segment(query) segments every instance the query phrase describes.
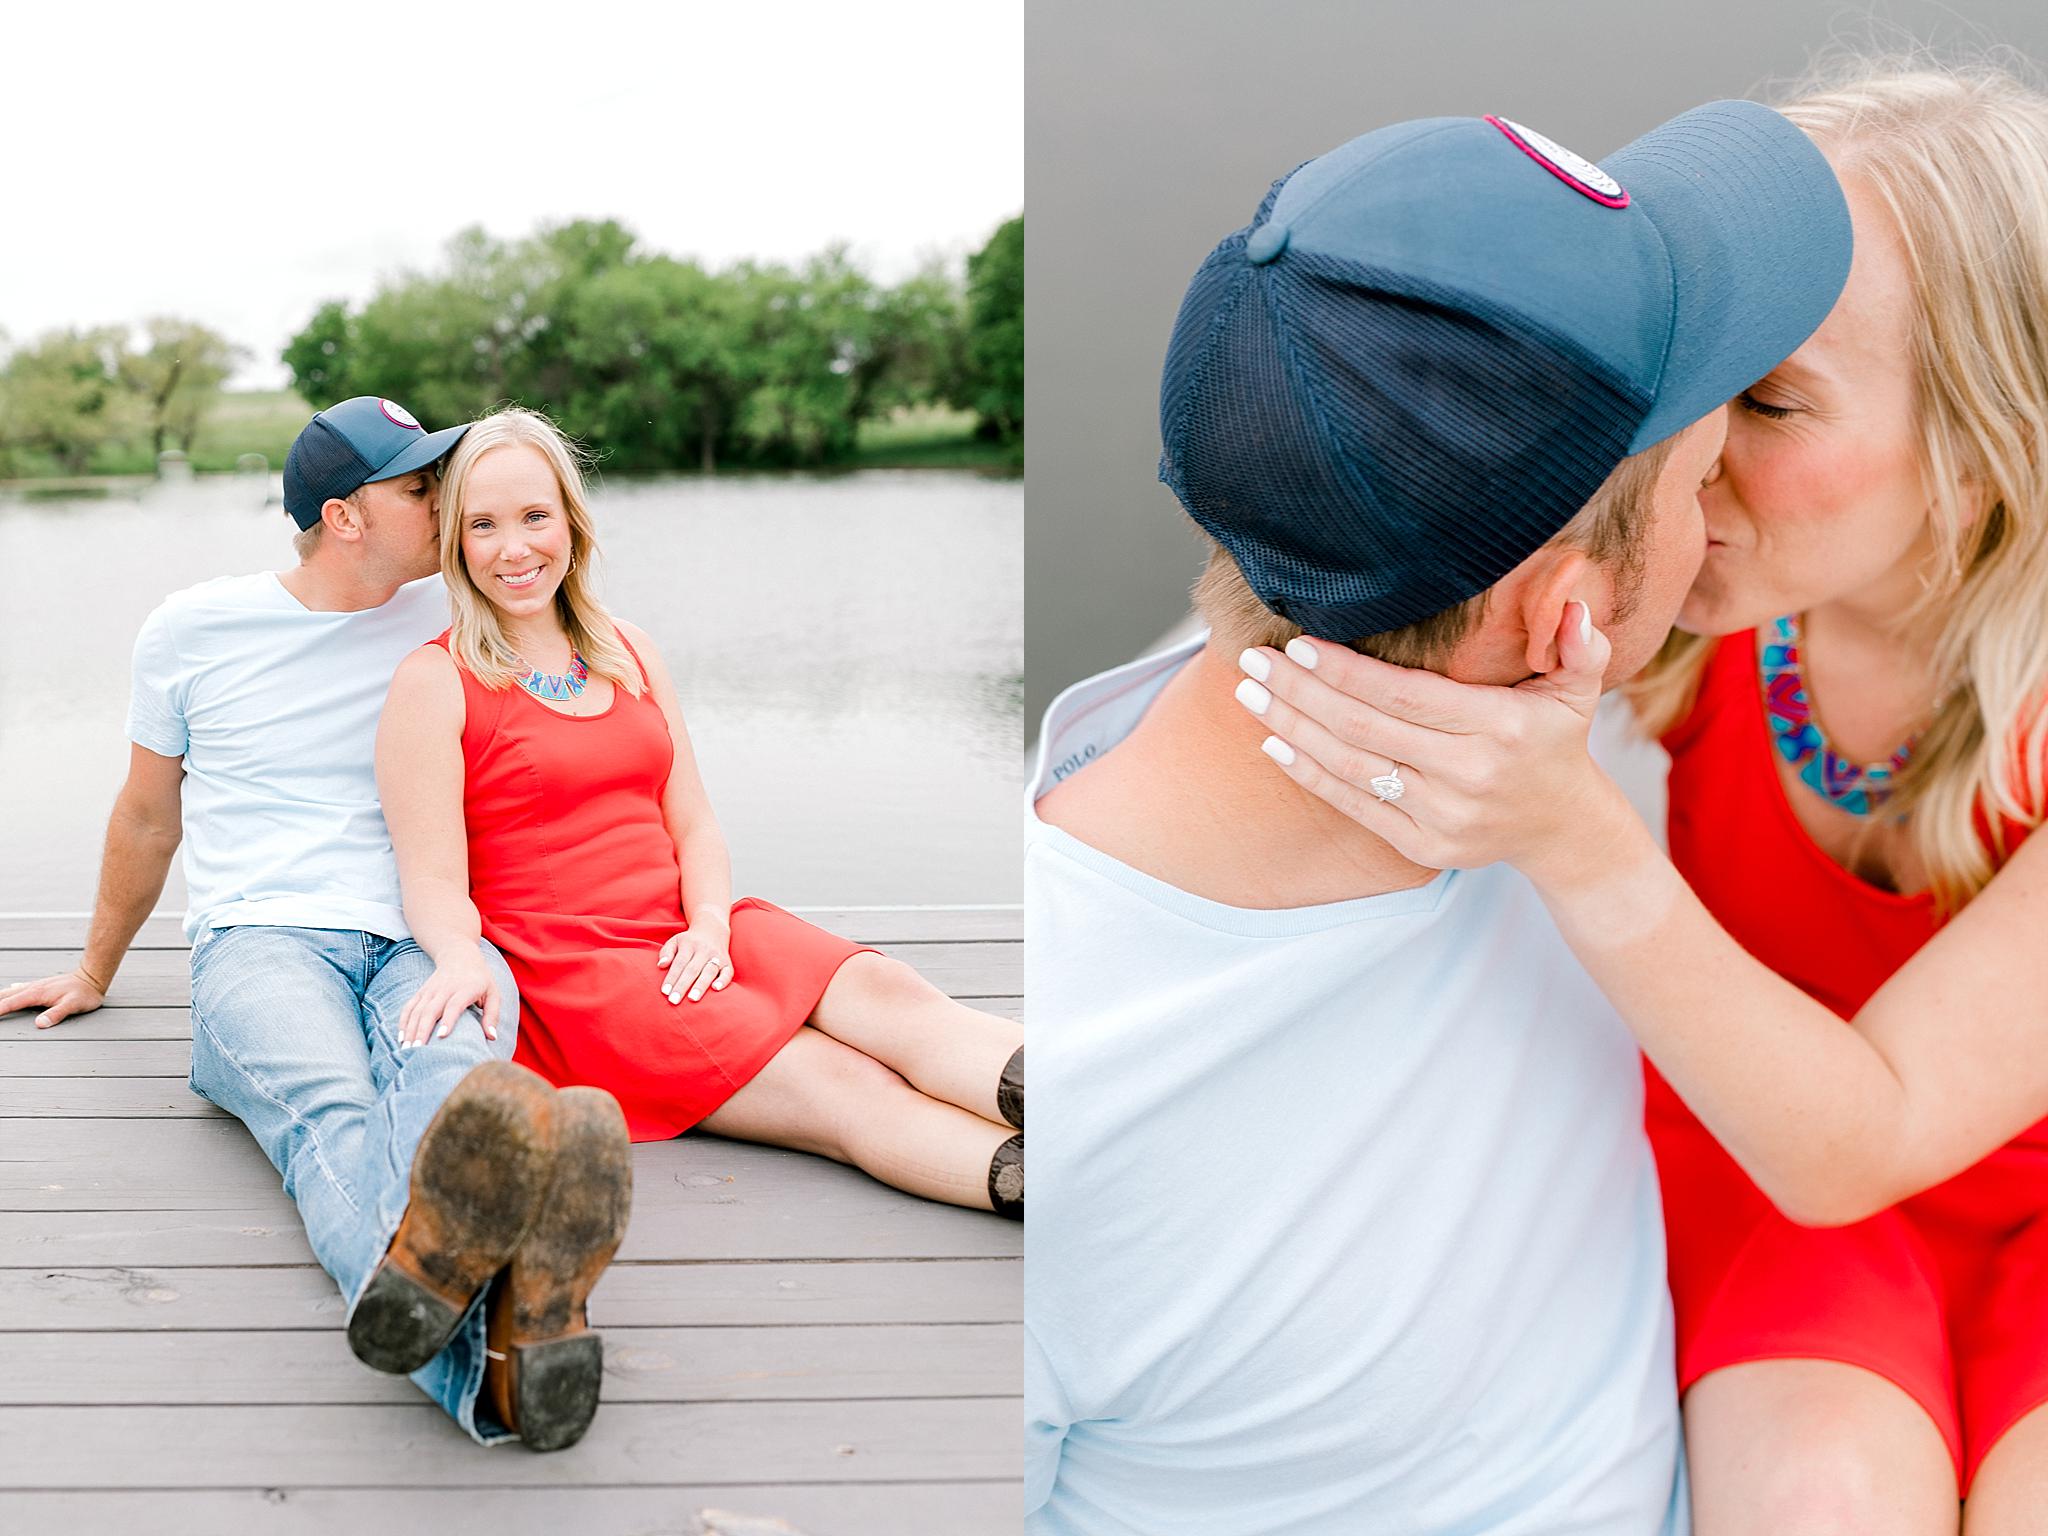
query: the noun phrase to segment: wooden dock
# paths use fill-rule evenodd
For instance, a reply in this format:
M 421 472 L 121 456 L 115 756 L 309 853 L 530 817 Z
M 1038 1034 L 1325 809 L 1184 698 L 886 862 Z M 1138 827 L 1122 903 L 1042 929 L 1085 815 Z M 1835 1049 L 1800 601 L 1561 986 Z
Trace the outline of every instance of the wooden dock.
M 636 1148 L 633 1224 L 590 1309 L 606 1338 L 605 1402 L 586 1440 L 565 1453 L 477 1447 L 407 1381 L 369 1373 L 347 1350 L 341 1297 L 313 1260 L 291 1202 L 244 1127 L 188 1091 L 189 1016 L 184 944 L 169 918 L 148 924 L 101 1011 L 37 1032 L 24 1012 L 0 1021 L 0 1531 L 60 1535 L 216 1536 L 216 1532 L 579 1536 L 1000 1536 L 1020 1529 L 1022 1232 L 1014 1222 L 909 1198 L 825 1160 L 698 1135 Z M 1021 1008 L 1022 922 L 1018 908 L 806 911 L 814 921 L 903 958 L 954 995 L 1014 1018 Z M 0 979 L 29 979 L 75 963 L 82 918 L 0 917 Z

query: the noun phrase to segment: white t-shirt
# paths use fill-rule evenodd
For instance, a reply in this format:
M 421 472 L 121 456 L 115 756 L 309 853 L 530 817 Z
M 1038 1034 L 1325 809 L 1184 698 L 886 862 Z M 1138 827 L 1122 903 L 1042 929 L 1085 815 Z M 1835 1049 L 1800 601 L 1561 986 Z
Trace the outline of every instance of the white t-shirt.
M 407 938 L 396 866 L 374 779 L 374 745 L 378 720 L 393 673 L 404 656 L 448 627 L 448 601 L 439 575 L 409 583 L 378 608 L 346 613 L 308 611 L 271 572 L 215 579 L 170 595 L 144 622 L 135 645 L 128 736 L 149 751 L 184 759 L 182 856 L 190 900 L 183 929 L 189 940 L 207 928 L 251 924 L 363 930 L 392 938 Z
M 1253 911 L 1204 900 L 1120 863 L 1030 815 L 1026 851 L 1026 1005 L 1034 1099 L 1026 1277 L 1027 1529 L 1035 1536 L 1520 1536 L 1680 1536 L 1688 1527 L 1658 1189 L 1643 1126 L 1639 1055 L 1625 1028 L 1563 943 L 1532 888 L 1508 867 L 1443 874 L 1419 889 L 1313 907 Z M 1200 640 L 1070 688 L 1047 712 L 1032 799 L 1116 746 Z

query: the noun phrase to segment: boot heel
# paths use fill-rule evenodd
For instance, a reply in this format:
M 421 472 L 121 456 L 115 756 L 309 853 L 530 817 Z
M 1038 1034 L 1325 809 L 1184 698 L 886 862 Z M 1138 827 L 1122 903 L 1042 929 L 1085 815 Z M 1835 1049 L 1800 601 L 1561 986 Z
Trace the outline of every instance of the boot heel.
M 463 1316 L 442 1299 L 388 1265 L 375 1272 L 348 1321 L 348 1341 L 353 1352 L 362 1363 L 381 1373 L 402 1375 L 414 1372 L 446 1347 Z
M 1020 1221 L 1024 1219 L 1024 1137 L 1020 1132 L 999 1146 L 992 1157 L 988 1177 L 988 1191 L 992 1207 L 998 1215 Z
M 568 1448 L 582 1438 L 597 1411 L 603 1372 L 602 1336 L 590 1331 L 517 1348 L 512 1357 L 520 1439 L 532 1450 L 542 1452 Z

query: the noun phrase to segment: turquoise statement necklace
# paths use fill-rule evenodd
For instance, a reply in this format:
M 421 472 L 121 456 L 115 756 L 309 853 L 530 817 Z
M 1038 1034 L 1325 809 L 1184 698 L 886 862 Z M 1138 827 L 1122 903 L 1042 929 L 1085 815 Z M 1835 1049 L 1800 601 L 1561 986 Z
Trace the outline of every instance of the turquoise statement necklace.
M 589 673 L 583 658 L 572 648 L 570 666 L 566 672 L 559 674 L 548 674 L 533 668 L 519 680 L 521 686 L 536 697 L 545 700 L 564 701 L 578 697 L 585 691 Z
M 1827 801 L 1852 815 L 1869 815 L 1890 795 L 1918 737 L 1911 738 L 1880 764 L 1855 764 L 1835 753 L 1820 729 L 1801 670 L 1802 633 L 1796 615 L 1777 618 L 1767 627 L 1759 658 L 1766 714 L 1778 751 L 1797 771 L 1801 781 Z

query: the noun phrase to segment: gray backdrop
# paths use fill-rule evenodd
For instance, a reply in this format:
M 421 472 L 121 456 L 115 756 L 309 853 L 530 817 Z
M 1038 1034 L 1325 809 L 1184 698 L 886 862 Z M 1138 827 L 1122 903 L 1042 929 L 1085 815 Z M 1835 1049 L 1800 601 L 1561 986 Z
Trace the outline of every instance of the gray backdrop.
M 2038 0 L 1905 0 L 1853 7 L 1828 0 L 1712 0 L 1687 6 L 1631 0 L 1448 0 L 1442 7 L 1330 0 L 1030 0 L 1026 34 L 1027 378 L 1026 714 L 1030 734 L 1050 697 L 1072 680 L 1135 655 L 1180 618 L 1200 554 L 1193 527 L 1156 478 L 1158 367 L 1184 285 L 1216 239 L 1248 222 L 1269 183 L 1301 161 L 1380 124 L 1423 115 L 1502 113 L 1595 160 L 1685 107 L 1726 95 L 1767 98 L 1833 39 L 1914 38 L 1952 53 L 2003 44 L 2048 62 L 2048 8 Z

